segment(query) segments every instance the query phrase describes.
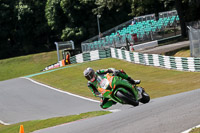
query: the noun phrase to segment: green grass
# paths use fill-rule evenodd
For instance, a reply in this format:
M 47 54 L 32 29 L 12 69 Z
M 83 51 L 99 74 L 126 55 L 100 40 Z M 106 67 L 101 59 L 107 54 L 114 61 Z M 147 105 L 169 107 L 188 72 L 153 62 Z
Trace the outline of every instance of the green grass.
M 56 88 L 76 94 L 80 95 L 85 97 L 94 98 L 94 97 L 90 91 L 87 86 L 87 80 L 83 77 L 83 72 L 85 68 L 90 67 L 94 68 L 95 70 L 105 68 L 113 67 L 117 69 L 124 69 L 126 73 L 134 79 L 139 79 L 142 81 L 140 85 L 145 88 L 148 93 L 150 94 L 151 98 L 161 97 L 164 96 L 178 93 L 188 91 L 199 88 L 200 86 L 200 74 L 197 72 L 186 72 L 173 70 L 169 70 L 161 68 L 149 66 L 147 66 L 135 64 L 121 60 L 117 59 L 110 58 L 106 59 L 96 61 L 90 62 L 89 62 L 76 66 L 65 69 L 60 70 L 45 74 L 32 77 L 33 79 L 51 86 Z
M 165 55 L 169 56 L 182 57 L 190 57 L 190 51 L 189 47 L 186 47 L 179 49 L 169 52 L 165 53 Z
M 25 56 L 23 56 L 12 58 L 1 60 L 0 61 L 0 81 L 5 80 L 22 76 L 34 73 L 36 73 L 42 70 L 49 65 L 53 64 L 57 62 L 57 58 L 56 51 L 52 51 L 54 52 L 49 52 L 36 54 Z
M 173 56 L 178 57 L 190 57 L 190 50 L 188 49 L 185 49 L 181 50 L 175 53 Z
M 160 97 L 164 96 L 183 92 L 188 91 L 199 88 L 200 84 L 200 74 L 197 72 L 185 72 L 154 67 L 135 64 L 121 60 L 117 59 L 107 58 L 109 59 L 97 60 L 99 61 L 88 62 L 68 68 L 63 69 L 49 73 L 32 77 L 33 79 L 51 86 L 56 88 L 86 97 L 95 99 L 91 92 L 87 86 L 87 82 L 83 75 L 83 70 L 88 67 L 94 68 L 95 70 L 105 68 L 113 67 L 117 69 L 124 69 L 126 73 L 134 79 L 139 79 L 143 82 L 139 85 L 144 87 L 151 97 L 152 98 Z M 57 60 L 56 52 L 51 52 L 18 57 L 4 60 L 0 60 L 0 80 L 4 80 L 21 76 L 32 74 L 38 72 L 43 69 L 48 65 L 55 63 Z M 25 128 L 25 132 L 32 131 L 47 127 L 64 123 L 69 122 L 63 119 L 69 119 L 69 117 L 74 117 L 72 121 L 76 119 L 77 116 L 70 116 L 66 117 L 54 118 L 46 120 L 41 120 L 25 122 L 7 126 L 0 125 L 0 132 L 6 133 L 10 132 L 14 133 L 19 131 L 19 125 L 23 124 Z M 83 119 L 82 117 L 78 118 Z
M 188 133 L 200 133 L 200 128 L 195 128 L 193 129 Z
M 0 128 L 5 125 L 0 124 Z
M 53 118 L 42 120 L 37 120 L 24 122 L 11 125 L 5 126 L 0 126 L 0 132 L 3 133 L 19 133 L 20 124 L 24 126 L 24 132 L 27 133 L 35 131 L 41 129 L 58 125 L 65 123 L 67 123 L 78 120 L 85 119 L 97 116 L 108 114 L 111 112 L 107 111 L 93 111 L 95 112 L 82 113 L 82 114 L 66 116 L 64 117 L 59 117 Z
M 48 52 L 44 53 L 34 54 L 26 56 L 23 56 L 12 58 L 0 60 L 0 81 L 23 76 L 31 74 L 36 73 L 42 70 L 47 66 L 57 62 L 57 55 L 56 51 L 51 51 L 53 52 Z M 188 50 L 182 50 L 170 56 L 188 57 L 190 56 L 190 51 Z

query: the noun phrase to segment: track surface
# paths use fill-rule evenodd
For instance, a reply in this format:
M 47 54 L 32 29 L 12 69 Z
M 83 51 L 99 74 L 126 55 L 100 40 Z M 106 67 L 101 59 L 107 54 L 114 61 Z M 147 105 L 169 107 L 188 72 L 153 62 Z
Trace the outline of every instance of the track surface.
M 26 79 L 22 78 L 15 78 L 17 79 L 13 79 L 5 81 L 1 81 L 0 84 L 0 120 L 5 123 L 10 124 L 16 123 L 29 120 L 45 119 L 48 118 L 61 116 L 65 116 L 73 114 L 77 114 L 91 111 L 100 110 L 99 105 L 99 103 L 93 102 L 62 93 L 34 83 Z
M 172 44 L 168 45 L 160 46 L 146 50 L 142 50 L 138 52 L 140 52 L 150 54 L 165 54 L 165 53 L 181 49 L 182 48 L 184 48 L 189 47 L 190 43 L 189 41 L 181 41 L 183 42 L 179 42 Z
M 180 133 L 180 132 L 200 124 L 200 89 L 192 91 L 164 97 L 151 100 L 151 102 L 147 104 L 142 104 L 137 107 L 128 106 L 117 104 L 110 109 L 117 109 L 121 110 L 121 111 L 107 115 L 78 121 L 57 126 L 37 131 L 35 133 L 94 133 L 100 133 L 104 132 L 115 133 L 119 132 L 128 133 L 136 133 L 140 132 L 145 133 Z M 0 82 L 0 120 L 6 123 L 11 124 L 29 120 L 45 119 L 47 118 L 77 114 L 90 111 L 100 110 L 99 103 L 90 101 L 83 99 L 78 98 L 67 94 L 56 91 L 40 85 L 34 83 L 26 79 L 22 78 L 18 78 Z
M 36 133 L 95 133 L 137 133 L 179 133 L 190 128 L 194 126 L 199 125 L 200 121 L 200 89 L 194 91 L 178 94 L 155 99 L 153 99 L 150 103 L 136 107 L 129 108 L 125 110 L 107 115 L 78 121 L 57 126 L 45 129 L 38 131 L 33 132 Z

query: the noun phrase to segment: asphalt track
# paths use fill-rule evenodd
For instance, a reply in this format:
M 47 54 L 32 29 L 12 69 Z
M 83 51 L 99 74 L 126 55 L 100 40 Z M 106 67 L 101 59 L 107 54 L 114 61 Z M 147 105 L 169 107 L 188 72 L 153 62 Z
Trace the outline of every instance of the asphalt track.
M 119 112 L 93 118 L 81 120 L 70 123 L 68 123 L 53 127 L 41 130 L 33 132 L 35 133 L 95 133 L 137 133 L 179 133 L 197 125 L 199 125 L 200 121 L 200 89 L 192 91 L 178 94 L 164 97 L 151 100 L 151 102 L 147 104 L 143 104 L 137 107 L 131 107 Z
M 54 117 L 71 115 L 72 114 L 77 114 L 85 112 L 92 111 L 100 110 L 99 105 L 99 103 L 75 97 L 68 94 L 62 93 L 58 91 L 56 91 L 47 87 L 39 85 L 27 79 L 23 78 L 15 78 L 17 79 L 13 79 L 4 81 L 0 81 L 0 119 L 1 123 L 6 124 L 10 124 L 31 120 L 44 119 Z
M 97 117 L 64 124 L 57 126 L 37 131 L 34 133 L 94 133 L 92 132 L 100 133 L 104 132 L 115 133 L 119 132 L 128 133 L 140 133 L 138 132 L 147 133 L 179 133 L 192 127 L 200 124 L 200 89 L 192 91 L 183 93 L 164 97 L 155 99 L 152 99 L 150 103 L 146 104 L 141 104 L 137 107 L 133 107 L 128 105 L 122 105 L 118 104 L 109 109 L 116 109 L 121 111 L 107 115 Z M 0 121 L 4 123 L 11 124 L 29 120 L 43 119 L 74 114 L 77 114 L 90 111 L 100 110 L 99 103 L 67 94 L 50 88 L 33 82 L 27 79 L 23 78 L 17 78 L 9 80 L 0 82 Z

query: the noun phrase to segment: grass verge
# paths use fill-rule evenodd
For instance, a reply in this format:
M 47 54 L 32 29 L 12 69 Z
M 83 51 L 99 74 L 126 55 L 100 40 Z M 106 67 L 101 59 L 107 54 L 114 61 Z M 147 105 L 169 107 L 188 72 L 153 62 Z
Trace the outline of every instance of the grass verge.
M 188 133 L 200 133 L 200 128 L 195 128 L 193 129 Z
M 94 100 L 94 97 L 90 91 L 87 86 L 87 80 L 84 78 L 83 73 L 84 69 L 88 67 L 91 67 L 96 70 L 99 69 L 108 68 L 113 67 L 117 69 L 124 69 L 125 72 L 134 79 L 139 79 L 142 81 L 140 85 L 140 86 L 144 87 L 149 94 L 150 94 L 151 98 L 161 97 L 164 96 L 178 93 L 188 91 L 199 88 L 200 84 L 200 74 L 197 72 L 186 72 L 173 70 L 169 70 L 161 68 L 149 66 L 147 66 L 135 64 L 122 60 L 110 58 L 89 62 L 72 67 L 65 69 L 60 70 L 45 74 L 32 77 L 35 80 L 51 86 L 56 88 L 76 94 L 86 97 L 93 98 Z
M 5 126 L 0 126 L 0 132 L 3 133 L 19 133 L 19 130 L 21 124 L 22 126 L 23 124 L 25 133 L 27 133 L 35 131 L 41 129 L 58 125 L 65 123 L 67 123 L 78 120 L 85 119 L 93 117 L 108 114 L 112 112 L 106 111 L 93 111 L 95 112 L 82 113 L 82 114 L 66 116 L 64 117 L 59 117 L 53 118 L 42 120 L 37 120 L 24 122 L 11 125 Z
M 51 51 L 53 52 L 48 52 L 23 56 L 12 58 L 0 60 L 0 81 L 5 80 L 22 76 L 34 73 L 36 73 L 42 70 L 47 66 L 53 64 L 57 62 L 57 58 L 56 51 Z
M 57 55 L 56 51 L 51 51 L 53 52 L 48 52 L 36 54 L 29 55 L 27 56 L 23 56 L 12 58 L 0 60 L 0 81 L 23 76 L 31 74 L 36 73 L 42 70 L 47 66 L 57 62 Z M 190 55 L 190 51 L 188 50 L 182 50 L 180 51 L 175 53 L 171 53 L 170 56 L 189 57 Z
M 189 47 L 184 47 L 186 48 L 183 48 L 173 51 L 165 53 L 165 55 L 169 56 L 182 57 L 190 57 L 190 51 Z
M 179 51 L 174 54 L 173 56 L 178 57 L 190 57 L 190 50 L 188 49 L 183 49 Z

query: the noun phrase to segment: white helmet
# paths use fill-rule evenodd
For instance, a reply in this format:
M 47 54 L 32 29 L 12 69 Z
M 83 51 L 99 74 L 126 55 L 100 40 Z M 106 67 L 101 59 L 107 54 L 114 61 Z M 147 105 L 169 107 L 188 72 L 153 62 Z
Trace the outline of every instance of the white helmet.
M 93 69 L 89 67 L 88 68 L 83 71 L 85 72 L 83 72 L 86 79 L 92 82 L 95 80 L 96 76 L 96 75 Z

